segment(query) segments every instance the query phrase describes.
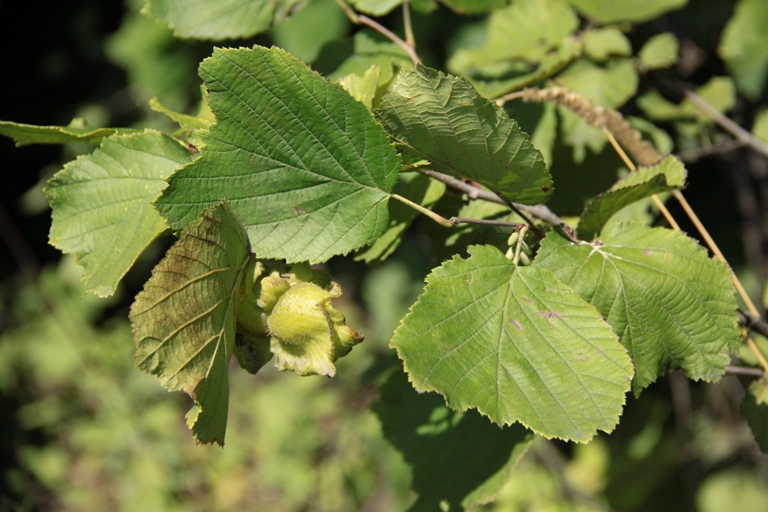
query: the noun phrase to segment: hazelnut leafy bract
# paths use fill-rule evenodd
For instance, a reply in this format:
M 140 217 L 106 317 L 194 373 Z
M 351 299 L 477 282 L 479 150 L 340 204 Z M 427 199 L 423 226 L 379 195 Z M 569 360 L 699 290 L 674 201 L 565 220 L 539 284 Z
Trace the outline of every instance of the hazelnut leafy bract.
M 188 424 L 199 442 L 223 444 L 227 420 L 228 398 L 228 370 L 230 358 L 234 354 L 241 366 L 254 374 L 275 355 L 279 370 L 291 370 L 301 375 L 319 374 L 333 376 L 335 372 L 334 361 L 349 352 L 353 345 L 362 341 L 362 336 L 346 326 L 343 315 L 334 309 L 331 300 L 342 295 L 339 286 L 324 272 L 310 269 L 307 264 L 270 266 L 254 259 L 250 253 L 246 234 L 230 206 L 223 202 L 203 211 L 198 219 L 183 229 L 180 239 L 156 268 L 131 308 L 131 318 L 134 332 L 136 365 L 141 369 L 158 377 L 168 390 L 183 390 L 194 399 L 195 405 L 188 415 Z

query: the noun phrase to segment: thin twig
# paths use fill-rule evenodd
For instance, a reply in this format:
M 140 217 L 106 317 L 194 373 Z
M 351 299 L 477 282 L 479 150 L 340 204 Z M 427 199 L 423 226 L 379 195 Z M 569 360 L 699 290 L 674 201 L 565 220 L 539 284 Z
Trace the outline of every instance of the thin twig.
M 743 147 L 747 144 L 739 139 L 733 139 L 726 142 L 681 152 L 676 155 L 681 161 L 689 163 L 697 160 L 703 157 L 727 153 Z
M 764 371 L 768 373 L 768 363 L 755 343 L 751 338 L 751 337 L 746 334 L 746 330 L 744 330 L 744 337 L 746 341 L 748 346 L 753 352 L 756 356 Z
M 460 217 L 450 217 L 449 222 L 453 225 L 463 223 L 496 226 L 509 227 L 516 228 L 522 225 L 521 223 L 516 223 L 504 221 L 485 219 L 466 218 Z
M 409 0 L 404 0 L 402 5 L 403 9 L 403 17 L 404 27 L 406 38 L 405 40 L 406 44 L 415 50 L 416 44 L 412 26 L 410 10 Z
M 755 316 L 747 312 L 741 310 L 737 310 L 737 314 L 739 318 L 739 324 L 768 338 L 768 323 L 763 318 Z
M 465 194 L 471 199 L 479 199 L 507 206 L 507 202 L 494 193 L 480 189 L 470 184 L 442 173 L 433 170 L 417 168 L 418 172 L 443 183 L 455 190 Z M 516 203 L 512 204 L 517 208 L 527 212 L 531 215 L 550 224 L 555 226 L 565 224 L 563 220 L 553 212 L 546 205 L 523 205 Z
M 420 60 L 413 47 L 404 41 L 395 34 L 374 20 L 365 15 L 359 14 L 352 9 L 344 0 L 336 0 L 336 2 L 345 12 L 347 16 L 352 23 L 365 25 L 373 29 L 383 35 L 404 50 L 408 55 L 414 64 L 420 64 Z
M 397 194 L 390 194 L 391 197 L 407 205 L 430 218 L 439 224 L 444 227 L 452 227 L 455 225 L 447 219 L 423 206 Z
M 741 375 L 746 375 L 758 377 L 762 377 L 765 375 L 765 371 L 759 368 L 738 366 L 732 365 L 727 365 L 725 369 L 726 374 Z
M 737 139 L 749 147 L 768 158 L 768 144 L 759 139 L 727 117 L 718 111 L 702 98 L 690 90 L 686 90 L 684 94 L 686 98 L 704 113 L 708 115 L 714 122 Z
M 629 168 L 630 172 L 634 172 L 637 169 L 622 148 L 618 143 L 612 133 L 603 126 L 602 130 L 613 147 L 625 164 Z M 681 230 L 679 225 L 659 197 L 655 193 L 651 197 L 659 210 L 673 229 L 677 231 Z
M 420 64 L 421 62 L 418 56 L 413 48 L 395 34 L 374 20 L 364 15 L 359 15 L 358 13 L 357 17 L 360 23 L 370 27 L 388 38 L 406 52 L 415 65 Z

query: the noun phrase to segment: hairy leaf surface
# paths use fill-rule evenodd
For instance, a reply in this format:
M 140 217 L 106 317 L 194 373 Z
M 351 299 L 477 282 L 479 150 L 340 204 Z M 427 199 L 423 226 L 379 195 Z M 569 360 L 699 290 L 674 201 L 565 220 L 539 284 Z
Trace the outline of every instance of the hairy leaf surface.
M 142 12 L 155 19 L 168 25 L 177 37 L 218 40 L 246 38 L 267 30 L 274 23 L 288 16 L 301 0 L 148 0 Z
M 46 194 L 52 209 L 52 221 L 50 243 L 65 253 L 73 254 L 85 271 L 84 278 L 86 289 L 102 297 L 112 295 L 119 282 L 141 253 L 168 225 L 151 204 L 167 185 L 165 179 L 176 169 L 190 161 L 190 153 L 176 141 L 158 132 L 147 131 L 136 135 L 114 135 L 104 140 L 98 149 L 69 163 L 49 181 Z
M 96 143 L 109 136 L 117 133 L 126 134 L 141 132 L 140 130 L 128 128 L 97 128 L 89 127 L 84 119 L 76 118 L 67 126 L 43 126 L 18 123 L 7 121 L 0 121 L 0 134 L 13 139 L 17 147 L 34 144 L 62 144 L 79 142 Z
M 162 384 L 171 391 L 183 390 L 194 399 L 195 405 L 188 415 L 188 423 L 198 442 L 224 444 L 228 405 L 228 364 L 233 351 L 236 329 L 237 290 L 250 257 L 247 236 L 231 208 L 225 202 L 202 211 L 200 218 L 184 228 L 179 239 L 153 271 L 152 276 L 137 296 L 130 313 L 135 341 L 135 361 L 138 368 L 159 378 Z
M 594 305 L 619 336 L 633 360 L 636 371 L 634 389 L 637 394 L 660 376 L 679 367 L 693 380 L 716 381 L 723 375 L 729 359 L 727 352 L 738 346 L 740 339 L 735 312 L 737 306 L 728 268 L 720 262 L 711 260 L 703 248 L 682 233 L 663 228 L 651 228 L 633 223 L 618 223 L 610 226 L 601 236 L 601 243 L 575 244 L 557 232 L 551 232 L 543 241 L 534 265 L 552 272 Z
M 517 421 L 544 436 L 584 442 L 592 438 L 598 430 L 611 431 L 617 423 L 632 376 L 632 366 L 626 351 L 595 309 L 549 272 L 533 267 L 515 267 L 498 249 L 488 246 L 472 246 L 467 261 L 456 257 L 436 269 L 428 276 L 426 289 L 396 332 L 391 343 L 403 360 L 410 379 L 418 391 L 437 391 L 445 396 L 450 407 L 460 410 L 475 408 L 501 426 Z
M 480 96 L 467 80 L 445 75 L 440 72 L 421 66 L 416 68 L 402 70 L 390 91 L 384 97 L 378 114 L 383 123 L 393 137 L 408 148 L 410 154 L 430 161 L 434 169 L 461 178 L 467 178 L 480 183 L 509 200 L 527 204 L 537 204 L 547 199 L 552 189 L 551 178 L 545 167 L 541 153 L 533 147 L 527 134 L 496 104 Z
M 381 421 L 384 435 L 403 455 L 406 461 L 413 469 L 412 487 L 419 497 L 408 512 L 440 510 L 440 502 L 447 502 L 452 510 L 468 510 L 479 504 L 491 502 L 507 481 L 514 467 L 530 446 L 534 435 L 519 425 L 502 428 L 494 425 L 475 411 L 457 412 L 449 410 L 440 396 L 434 393 L 416 393 L 401 371 L 396 371 L 380 389 L 381 397 L 372 407 Z
M 669 156 L 656 165 L 640 169 L 631 173 L 617 183 L 607 192 L 598 196 L 585 207 L 578 225 L 578 231 L 579 237 L 585 240 L 589 240 L 599 233 L 611 217 L 625 207 L 635 202 L 659 193 L 681 188 L 685 185 L 686 171 L 682 163 L 673 156 Z
M 194 218 L 201 209 L 226 198 L 245 226 L 253 249 L 260 257 L 302 261 L 320 262 L 373 242 L 388 225 L 387 201 L 398 176 L 400 161 L 382 128 L 377 124 L 366 107 L 354 99 L 339 85 L 329 83 L 298 60 L 279 49 L 256 47 L 252 49 L 218 49 L 202 63 L 200 70 L 210 92 L 210 105 L 218 122 L 200 137 L 204 140 L 200 158 L 171 177 L 170 186 L 156 204 L 174 229 L 180 229 Z

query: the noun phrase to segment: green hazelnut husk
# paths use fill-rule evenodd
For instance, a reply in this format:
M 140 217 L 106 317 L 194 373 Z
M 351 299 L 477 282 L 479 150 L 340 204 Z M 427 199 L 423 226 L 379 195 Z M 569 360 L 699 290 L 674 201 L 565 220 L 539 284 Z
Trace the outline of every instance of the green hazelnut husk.
M 339 285 L 331 281 L 328 273 L 311 268 L 307 263 L 296 264 L 289 267 L 280 263 L 270 265 L 256 260 L 247 269 L 242 288 L 238 294 L 237 331 L 234 353 L 241 367 L 254 374 L 275 355 L 275 366 L 282 371 L 293 371 L 301 375 L 320 375 L 333 376 L 336 371 L 334 363 L 337 359 L 349 353 L 352 347 L 363 340 L 363 336 L 346 325 L 344 316 L 333 307 L 332 299 L 340 297 L 342 293 Z

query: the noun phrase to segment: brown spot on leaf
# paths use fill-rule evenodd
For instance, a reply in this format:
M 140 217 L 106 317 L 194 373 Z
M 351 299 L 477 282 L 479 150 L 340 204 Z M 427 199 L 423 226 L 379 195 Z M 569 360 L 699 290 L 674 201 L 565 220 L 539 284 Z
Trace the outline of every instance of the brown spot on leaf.
M 526 297 L 522 299 L 524 300 L 524 301 L 530 304 L 534 303 L 533 302 L 533 300 L 529 298 Z
M 646 250 L 642 253 L 646 256 L 650 256 L 652 254 L 652 250 L 648 249 L 649 250 Z
M 306 214 L 306 211 L 302 208 L 298 206 L 294 206 L 293 208 L 297 216 L 300 216 Z
M 522 325 L 516 320 L 512 319 L 509 319 L 509 322 L 516 326 L 520 331 L 523 331 L 524 329 Z
M 466 279 L 465 282 L 466 284 L 470 284 L 472 281 L 472 279 Z
M 539 314 L 537 315 L 545 317 L 549 319 L 556 318 L 562 320 L 562 315 L 553 311 L 541 311 L 537 313 Z

